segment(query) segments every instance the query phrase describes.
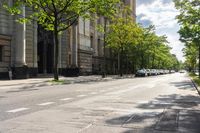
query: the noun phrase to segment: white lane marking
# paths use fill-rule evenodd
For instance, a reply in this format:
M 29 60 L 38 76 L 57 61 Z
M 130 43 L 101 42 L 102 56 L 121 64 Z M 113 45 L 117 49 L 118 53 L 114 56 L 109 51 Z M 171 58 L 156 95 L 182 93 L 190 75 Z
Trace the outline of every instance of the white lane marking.
M 93 95 L 98 94 L 95 92 L 91 92 L 93 93 L 89 93 Z
M 76 97 L 85 97 L 87 95 L 79 95 Z
M 86 127 L 82 129 L 77 132 L 78 133 L 84 132 L 84 131 L 89 128 L 94 124 L 92 123 L 86 126 Z
M 45 103 L 38 104 L 36 105 L 43 106 L 54 104 L 54 102 L 47 102 Z
M 138 101 L 137 104 L 148 104 L 149 101 Z
M 106 93 L 106 95 L 116 95 L 121 94 L 126 92 L 131 91 L 134 89 L 137 89 L 139 87 L 144 87 L 140 85 L 135 85 L 137 86 L 133 86 L 126 88 L 128 89 L 119 90 L 112 92 Z
M 30 108 L 20 108 L 16 109 L 7 111 L 9 113 L 14 113 L 27 110 Z
M 64 98 L 59 100 L 63 101 L 67 101 L 73 99 L 71 98 Z

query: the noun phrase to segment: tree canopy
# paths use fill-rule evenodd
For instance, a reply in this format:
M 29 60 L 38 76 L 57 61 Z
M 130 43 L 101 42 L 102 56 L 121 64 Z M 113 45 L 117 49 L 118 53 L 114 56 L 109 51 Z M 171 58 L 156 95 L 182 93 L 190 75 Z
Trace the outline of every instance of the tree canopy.
M 18 15 L 20 16 L 18 20 L 22 23 L 33 21 L 35 21 L 48 31 L 52 31 L 54 36 L 54 46 L 55 44 L 54 53 L 54 79 L 57 80 L 59 79 L 58 74 L 58 64 L 59 46 L 59 42 L 58 38 L 59 34 L 60 33 L 75 24 L 77 24 L 80 17 L 91 19 L 91 14 L 96 13 L 102 14 L 103 15 L 108 16 L 115 13 L 120 0 L 15 0 L 15 2 L 11 5 L 5 1 L 4 7 L 13 15 Z M 21 15 L 23 11 L 24 7 L 28 8 L 32 10 L 32 14 L 25 16 Z
M 195 63 L 197 62 L 197 58 L 196 51 L 199 53 L 198 58 L 200 58 L 200 1 L 198 0 L 174 0 L 175 5 L 177 9 L 178 9 L 180 13 L 177 17 L 179 24 L 180 22 L 181 27 L 179 31 L 181 38 L 180 36 L 180 40 L 184 43 L 185 43 L 186 48 L 184 50 L 186 58 L 186 63 L 191 67 L 194 69 Z M 200 71 L 200 62 L 199 64 L 199 73 Z M 195 45 L 197 46 L 194 46 Z M 200 77 L 200 74 L 199 75 Z
M 133 72 L 138 69 L 146 68 L 151 69 L 149 68 L 156 69 L 178 69 L 179 62 L 175 55 L 171 54 L 171 49 L 168 45 L 167 37 L 163 35 L 164 36 L 160 36 L 156 35 L 155 31 L 155 27 L 152 25 L 146 28 L 144 28 L 138 24 L 135 23 L 129 14 L 125 10 L 125 14 L 122 13 L 122 15 L 114 18 L 113 17 L 112 22 L 109 26 L 109 31 L 106 38 L 107 43 L 107 47 L 111 48 L 118 57 L 118 71 L 122 76 L 123 70 L 127 70 L 127 66 L 132 67 Z

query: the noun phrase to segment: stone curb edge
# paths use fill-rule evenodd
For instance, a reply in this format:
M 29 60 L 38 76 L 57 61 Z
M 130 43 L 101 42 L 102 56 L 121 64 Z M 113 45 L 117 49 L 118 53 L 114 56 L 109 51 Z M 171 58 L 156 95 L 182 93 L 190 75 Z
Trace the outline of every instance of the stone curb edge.
M 190 78 L 193 84 L 199 95 L 200 95 L 200 90 L 198 86 L 192 78 Z
M 80 83 L 93 82 L 103 81 L 103 82 L 115 80 L 120 79 L 128 78 L 132 78 L 135 76 L 127 76 L 129 77 L 118 78 L 114 77 L 100 78 L 86 79 L 75 81 L 68 80 L 64 80 L 65 83 L 64 84 L 76 84 Z M 30 85 L 29 84 L 22 86 L 21 86 L 17 88 L 14 89 L 32 88 L 39 87 L 51 86 L 62 85 L 62 84 L 58 83 L 52 83 L 48 81 L 50 80 L 46 80 L 46 81 Z

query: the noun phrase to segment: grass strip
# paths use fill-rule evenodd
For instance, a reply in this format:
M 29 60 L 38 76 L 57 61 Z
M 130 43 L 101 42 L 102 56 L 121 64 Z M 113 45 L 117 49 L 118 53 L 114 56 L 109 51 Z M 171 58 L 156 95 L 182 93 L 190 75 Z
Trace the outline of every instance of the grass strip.
M 70 82 L 69 81 L 61 80 L 49 80 L 48 82 L 54 85 L 60 85 L 69 84 Z
M 189 75 L 198 86 L 200 86 L 200 80 L 198 76 L 199 75 L 197 75 L 194 73 L 189 73 Z

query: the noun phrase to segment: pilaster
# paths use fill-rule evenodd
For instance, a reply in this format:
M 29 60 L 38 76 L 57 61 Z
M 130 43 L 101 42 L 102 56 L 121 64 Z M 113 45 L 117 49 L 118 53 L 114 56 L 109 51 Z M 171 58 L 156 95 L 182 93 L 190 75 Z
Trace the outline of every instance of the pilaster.
M 71 27 L 73 28 L 72 32 L 73 36 L 72 41 L 72 65 L 73 67 L 77 67 L 78 65 L 78 36 L 77 27 L 78 26 L 74 25 Z
M 16 36 L 15 52 L 15 58 L 13 70 L 13 74 L 14 78 L 19 79 L 29 78 L 28 77 L 28 68 L 26 64 L 26 52 L 25 54 L 26 50 L 26 24 L 24 23 L 20 23 L 16 22 L 16 31 L 15 38 Z M 25 16 L 25 8 L 23 5 L 22 10 L 22 14 L 21 14 L 24 18 Z
M 23 24 L 16 22 L 16 39 L 15 54 L 16 54 L 15 57 L 15 66 L 17 67 L 21 67 L 26 65 L 25 55 L 27 54 L 25 54 L 26 48 L 26 36 L 25 38 L 26 30 L 26 25 L 24 22 Z M 23 9 L 22 15 L 25 16 L 25 7 L 22 7 Z

